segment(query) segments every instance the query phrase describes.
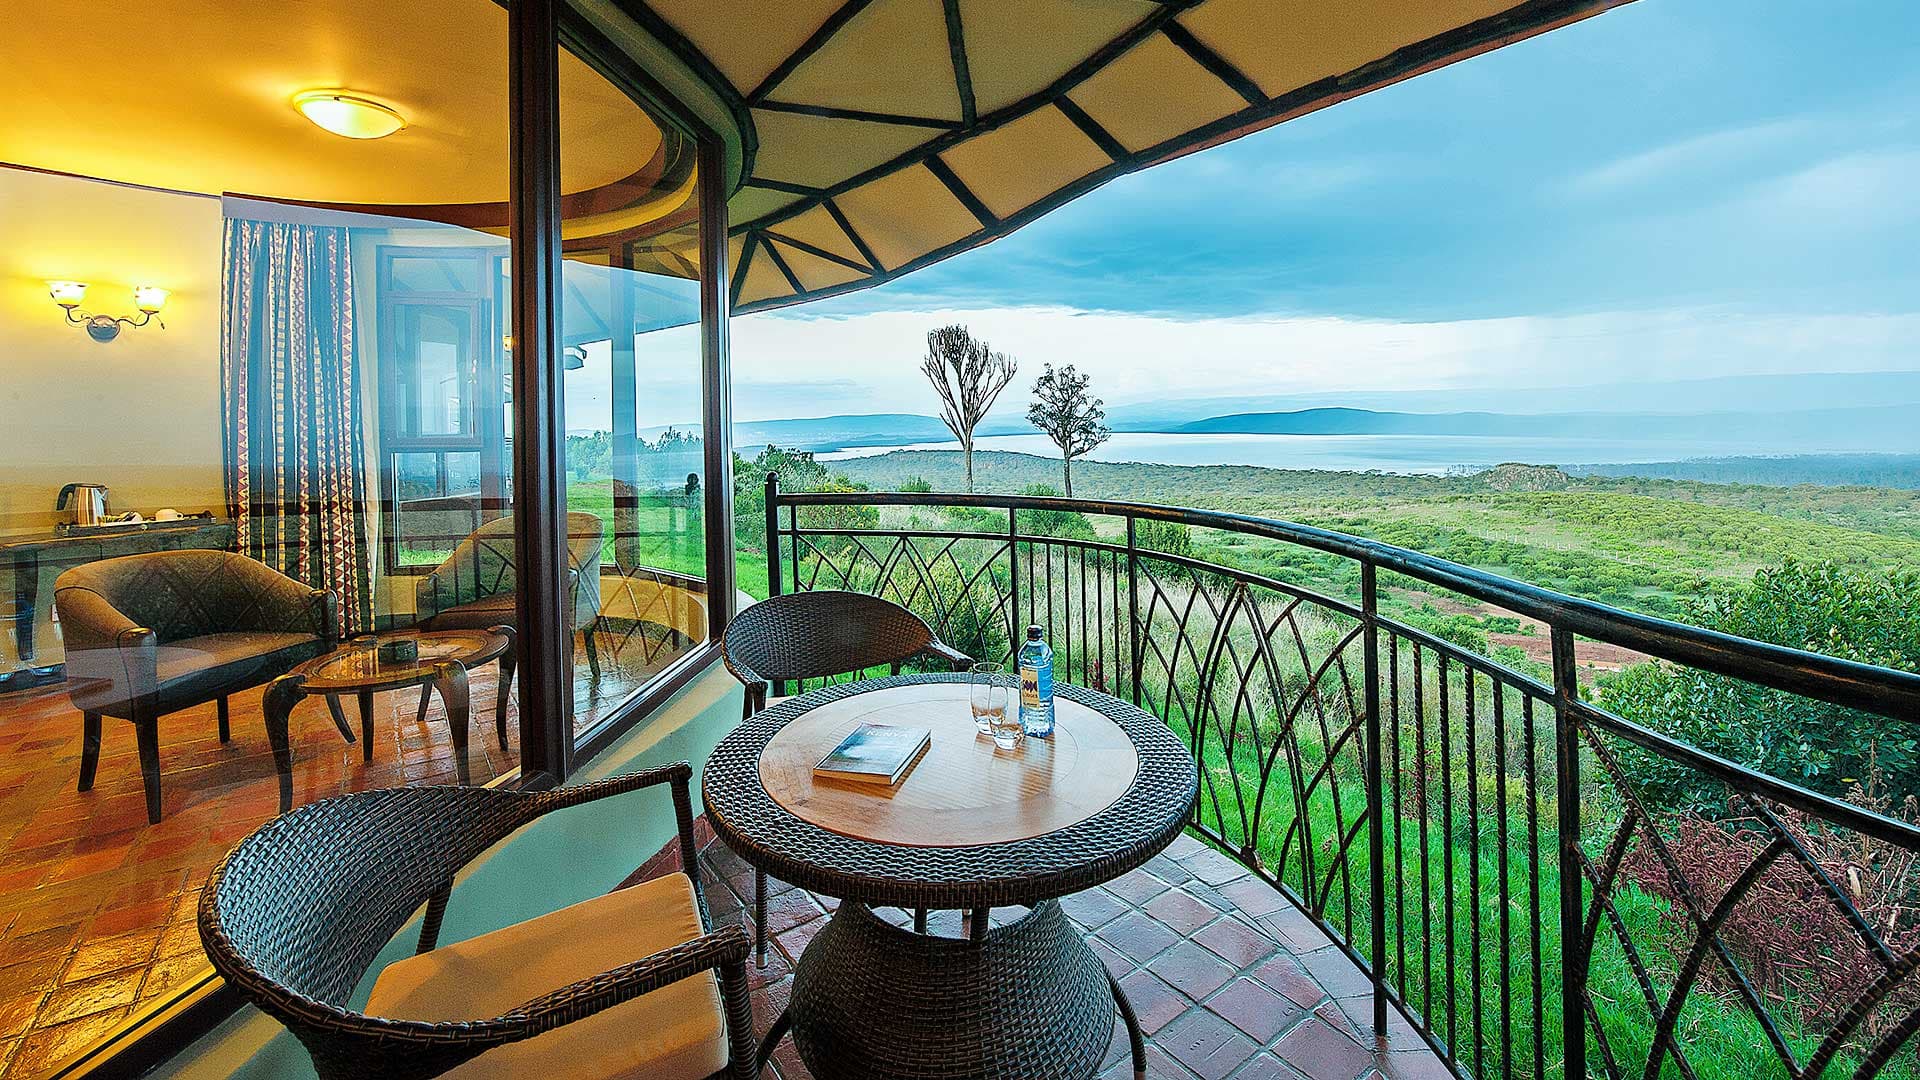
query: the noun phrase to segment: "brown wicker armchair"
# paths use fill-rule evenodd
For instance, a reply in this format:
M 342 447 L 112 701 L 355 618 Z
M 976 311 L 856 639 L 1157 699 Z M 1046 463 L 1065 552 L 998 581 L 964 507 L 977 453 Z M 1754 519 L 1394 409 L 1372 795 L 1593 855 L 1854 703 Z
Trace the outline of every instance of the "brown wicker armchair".
M 742 610 L 727 627 L 721 646 L 726 667 L 747 688 L 743 720 L 765 708 L 771 684 L 844 675 L 884 665 L 897 675 L 903 663 L 925 655 L 961 672 L 971 666 L 972 658 L 938 640 L 923 620 L 909 610 L 875 595 L 847 591 L 817 590 L 772 597 Z M 755 945 L 758 962 L 764 964 L 766 944 L 766 876 L 757 872 L 755 902 Z M 916 912 L 916 921 L 924 924 L 925 912 Z
M 644 1076 L 651 1080 L 748 1080 L 758 1073 L 746 965 L 750 945 L 745 929 L 733 924 L 709 931 L 698 877 L 687 762 L 572 787 L 539 792 L 447 787 L 391 789 L 346 795 L 296 809 L 271 821 L 241 842 L 212 874 L 199 903 L 199 928 L 207 954 L 221 977 L 301 1039 L 322 1080 L 373 1076 L 412 1080 L 459 1070 L 458 1076 Z M 457 872 L 481 852 L 545 813 L 660 784 L 671 784 L 684 874 L 670 874 L 452 945 L 435 948 Z M 425 904 L 417 955 L 386 966 L 361 1012 L 347 1003 L 378 954 Z
M 85 723 L 78 790 L 91 789 L 99 759 L 103 715 L 129 720 L 134 727 L 150 822 L 158 823 L 162 815 L 157 719 L 163 715 L 215 700 L 220 741 L 229 740 L 228 695 L 266 682 L 334 646 L 336 599 L 240 554 L 209 550 L 178 550 L 143 553 L 82 564 L 63 572 L 56 581 L 55 602 L 64 638 L 70 698 Z M 285 734 L 268 732 L 279 755 Z M 350 742 L 352 736 L 336 713 L 335 723 Z

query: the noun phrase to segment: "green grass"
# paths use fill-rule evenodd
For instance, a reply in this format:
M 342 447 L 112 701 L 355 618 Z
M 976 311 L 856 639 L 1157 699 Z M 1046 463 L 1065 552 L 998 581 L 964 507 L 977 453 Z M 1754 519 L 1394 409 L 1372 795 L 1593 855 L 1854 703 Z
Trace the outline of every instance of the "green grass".
M 1600 477 L 1572 478 L 1553 470 L 1519 469 L 1456 478 L 1215 466 L 1081 462 L 1075 468 L 1076 495 L 1250 513 L 1314 525 L 1374 538 L 1539 585 L 1635 610 L 1673 616 L 1691 593 L 1743 583 L 1756 568 L 1794 559 L 1871 569 L 1920 563 L 1920 491 L 1861 487 L 1788 487 Z M 1226 534 L 1198 534 L 1195 539 L 1228 552 L 1239 565 L 1331 591 L 1351 591 L 1358 573 L 1344 560 Z M 856 482 L 891 491 L 910 478 L 924 478 L 939 492 L 964 489 L 957 452 L 899 452 L 832 463 Z M 1058 462 L 1030 455 L 985 451 L 975 455 L 978 491 L 1006 493 L 1037 483 L 1060 486 Z

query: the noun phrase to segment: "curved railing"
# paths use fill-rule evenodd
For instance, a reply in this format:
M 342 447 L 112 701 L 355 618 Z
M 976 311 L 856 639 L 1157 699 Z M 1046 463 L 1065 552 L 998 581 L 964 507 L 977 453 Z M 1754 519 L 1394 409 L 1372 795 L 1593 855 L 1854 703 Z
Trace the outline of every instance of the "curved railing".
M 1575 641 L 1602 642 L 1750 686 L 1899 719 L 1920 716 L 1920 677 L 1633 614 L 1362 538 L 1246 515 L 1132 503 L 1033 496 L 783 491 L 768 477 L 766 527 L 771 592 L 842 587 L 883 594 L 921 613 L 948 642 L 1003 661 L 1025 625 L 1039 623 L 1056 649 L 1056 675 L 1148 706 L 1187 739 L 1203 776 L 1192 828 L 1254 871 L 1300 909 L 1250 912 L 1295 944 L 1322 934 L 1373 978 L 1377 1025 L 1392 1001 L 1460 1076 L 1636 1076 L 1920 1074 L 1908 1042 L 1920 1020 L 1920 942 L 1911 931 L 1920 871 L 1899 878 L 1902 895 L 1866 902 L 1858 862 L 1920 866 L 1920 830 L 1910 821 L 1754 771 L 1610 711 L 1580 682 Z M 1545 626 L 1551 662 L 1536 672 L 1501 664 L 1379 611 L 1391 589 L 1446 590 Z M 1232 551 L 1247 545 L 1333 557 L 1358 571 L 1350 595 L 1336 596 L 1233 564 Z M 1724 796 L 1727 811 L 1708 822 L 1647 795 L 1645 777 L 1678 772 Z M 1752 931 L 1779 910 L 1834 932 L 1789 956 Z M 1810 959 L 1819 989 L 1780 964 Z

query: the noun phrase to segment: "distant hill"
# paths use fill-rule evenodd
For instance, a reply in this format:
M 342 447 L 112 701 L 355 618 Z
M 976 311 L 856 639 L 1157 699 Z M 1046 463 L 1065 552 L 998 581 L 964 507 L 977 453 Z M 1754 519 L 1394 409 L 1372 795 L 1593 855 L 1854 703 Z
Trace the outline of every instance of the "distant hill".
M 1920 490 L 1920 454 L 1824 454 L 1709 458 L 1653 463 L 1568 465 L 1564 471 L 1574 476 L 1631 477 L 1705 482 L 1714 484 L 1853 486 Z
M 1115 430 L 1160 431 L 1223 413 L 1299 411 L 1331 407 L 1414 413 L 1486 412 L 1521 414 L 1592 412 L 1647 414 L 1790 411 L 1920 403 L 1920 371 L 1895 371 L 1734 376 L 1700 379 L 1605 384 L 1570 388 L 1492 388 L 1329 392 L 1283 395 L 1175 399 L 1109 407 L 1107 420 Z
M 1453 413 L 1403 413 L 1344 408 L 1230 414 L 1179 425 L 1171 431 L 1184 434 L 1405 435 L 1502 436 L 1753 442 L 1759 435 L 1782 450 L 1873 451 L 1920 452 L 1920 404 L 1772 412 L 1714 412 L 1695 414 L 1585 413 L 1530 415 L 1473 412 Z
M 938 418 L 917 414 L 879 413 L 761 421 L 739 422 L 734 425 L 734 444 L 744 452 L 771 444 L 794 449 L 819 450 L 950 440 L 951 434 Z

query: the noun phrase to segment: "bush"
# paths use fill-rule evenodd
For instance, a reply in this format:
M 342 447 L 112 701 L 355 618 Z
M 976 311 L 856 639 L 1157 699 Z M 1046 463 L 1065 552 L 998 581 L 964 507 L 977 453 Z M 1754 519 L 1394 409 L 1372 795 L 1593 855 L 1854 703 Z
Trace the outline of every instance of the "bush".
M 1430 604 L 1422 604 L 1420 608 L 1408 614 L 1405 619 L 1408 625 L 1474 653 L 1484 655 L 1488 652 L 1488 639 L 1478 620 L 1471 615 L 1461 614 L 1444 615 Z
M 899 484 L 898 490 L 903 493 L 913 493 L 924 494 L 933 492 L 932 484 L 925 478 L 917 475 L 908 477 Z
M 1086 515 L 1072 511 L 1033 510 L 1020 512 L 1020 529 L 1028 535 L 1082 539 L 1094 539 L 1095 531 Z M 1038 497 L 1060 497 L 1060 491 L 1047 484 L 1034 484 L 1022 489 L 1019 494 Z
M 1738 679 L 1657 662 L 1637 665 L 1602 681 L 1600 701 L 1620 715 L 1760 771 L 1843 799 L 1873 769 L 1880 770 L 1894 799 L 1920 793 L 1920 748 L 1910 724 L 1762 687 Z M 1920 671 L 1920 573 L 1902 570 L 1865 573 L 1830 564 L 1789 563 L 1757 572 L 1750 587 L 1738 593 L 1710 595 L 1691 604 L 1690 619 L 1701 626 L 1744 637 L 1909 671 Z M 1723 788 L 1694 770 L 1648 752 L 1632 754 L 1648 800 L 1713 818 L 1725 815 Z
M 1136 543 L 1140 548 L 1174 555 L 1192 557 L 1194 550 L 1194 545 L 1189 527 L 1183 523 L 1142 520 L 1137 522 L 1135 529 Z

